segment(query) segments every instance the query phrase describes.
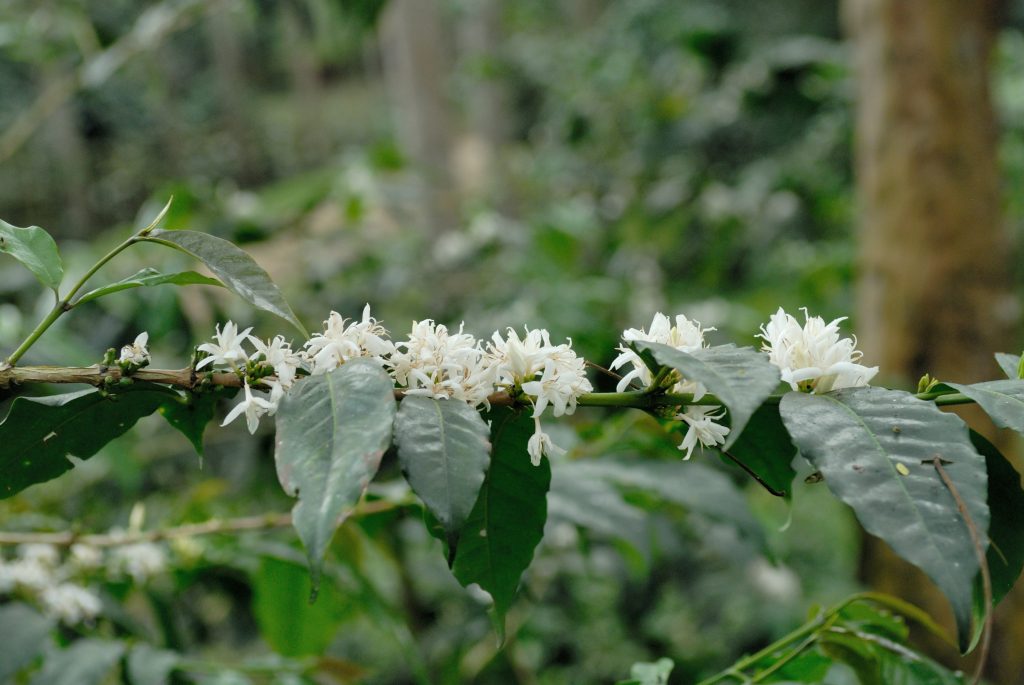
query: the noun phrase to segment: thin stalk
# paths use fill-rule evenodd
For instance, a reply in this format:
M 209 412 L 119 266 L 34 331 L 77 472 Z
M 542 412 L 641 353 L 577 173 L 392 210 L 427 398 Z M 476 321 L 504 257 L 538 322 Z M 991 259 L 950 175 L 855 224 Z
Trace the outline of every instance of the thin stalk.
M 767 677 L 781 669 L 814 643 L 819 637 L 821 631 L 818 631 L 808 636 L 798 645 L 751 679 L 750 682 L 755 683 L 761 682 Z M 832 616 L 826 623 L 821 626 L 821 630 L 827 630 L 835 620 L 837 616 Z
M 144 240 L 167 214 L 173 200 L 173 196 L 154 219 L 145 227 L 115 247 L 102 257 L 75 283 L 67 294 L 61 299 L 58 295 L 58 300 L 51 311 L 7 359 L 4 366 L 12 367 L 61 315 L 78 305 L 71 300 L 85 284 L 107 263 L 124 250 L 136 243 Z
M 879 604 L 916 621 L 924 627 L 949 643 L 954 644 L 941 628 L 927 614 L 917 607 L 902 600 L 881 593 L 863 592 L 851 596 L 826 611 L 821 612 L 815 619 L 800 627 L 759 651 L 739 660 L 726 669 L 702 681 L 697 685 L 712 685 L 728 678 L 736 678 L 746 670 L 766 658 L 799 640 L 804 642 L 794 651 L 781 659 L 787 661 L 811 644 L 816 637 L 816 633 L 829 628 L 843 609 L 852 604 L 865 601 Z M 773 666 L 751 679 L 747 678 L 744 682 L 757 682 L 775 670 Z
M 128 247 L 141 240 L 144 230 L 121 243 L 102 257 L 76 282 L 65 296 L 57 301 L 53 308 L 11 355 L 6 360 L 6 366 L 14 366 L 17 362 L 53 324 L 60 316 L 69 311 L 76 305 L 71 300 L 91 277 L 108 262 Z
M 746 669 L 790 644 L 799 640 L 803 640 L 824 625 L 828 619 L 838 612 L 838 609 L 833 609 L 820 615 L 813 621 L 806 624 L 786 635 L 770 645 L 755 653 L 739 660 L 726 670 L 700 682 L 698 685 L 712 685 L 729 677 L 736 677 L 736 673 L 741 673 Z

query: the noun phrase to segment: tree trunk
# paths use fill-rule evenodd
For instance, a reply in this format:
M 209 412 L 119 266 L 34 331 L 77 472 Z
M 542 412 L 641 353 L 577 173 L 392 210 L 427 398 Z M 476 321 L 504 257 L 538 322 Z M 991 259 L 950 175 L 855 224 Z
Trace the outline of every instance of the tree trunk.
M 381 49 L 385 80 L 397 115 L 397 127 L 399 141 L 422 180 L 421 201 L 417 204 L 424 209 L 425 228 L 430 233 L 436 235 L 451 227 L 456 221 L 454 196 L 450 165 L 451 139 L 450 109 L 444 93 L 448 59 L 444 51 L 445 41 L 438 0 L 389 0 L 381 24 Z
M 856 167 L 860 206 L 860 272 L 857 307 L 857 326 L 866 362 L 879 365 L 885 383 L 912 387 L 925 371 L 942 379 L 969 382 L 1000 377 L 992 355 L 1008 348 L 1017 305 L 1010 291 L 1008 238 L 1001 220 L 998 166 L 996 156 L 997 126 L 989 91 L 990 59 L 996 28 L 997 0 L 930 0 L 845 0 L 845 20 L 852 36 L 858 77 Z M 945 601 L 931 583 L 874 538 L 866 539 L 862 575 L 869 584 L 923 606 L 932 614 L 949 616 Z M 998 682 L 1009 682 L 1024 670 L 1024 653 L 1011 647 L 1015 628 L 1006 622 L 994 631 L 996 649 L 988 670 Z
M 480 197 L 507 209 L 506 185 L 500 160 L 502 151 L 510 136 L 510 96 L 495 66 L 499 62 L 502 37 L 501 24 L 503 0 L 479 0 L 466 4 L 458 28 L 461 60 L 468 64 L 472 84 L 466 98 L 467 132 L 460 139 L 454 165 L 461 195 Z

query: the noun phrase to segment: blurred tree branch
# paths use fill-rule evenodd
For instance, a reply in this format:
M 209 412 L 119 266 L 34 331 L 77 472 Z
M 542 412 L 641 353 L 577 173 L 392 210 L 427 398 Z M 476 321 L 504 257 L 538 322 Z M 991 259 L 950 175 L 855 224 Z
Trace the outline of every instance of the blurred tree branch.
M 49 81 L 32 105 L 21 113 L 0 136 L 0 162 L 6 161 L 28 141 L 39 127 L 60 109 L 79 89 L 98 86 L 122 67 L 133 57 L 157 45 L 170 34 L 188 25 L 219 0 L 178 0 L 174 2 L 167 0 L 144 11 L 131 29 L 106 49 L 85 59 L 80 66 L 68 73 L 55 77 Z
M 214 534 L 222 534 L 256 530 L 267 530 L 292 526 L 292 516 L 290 512 L 277 512 L 268 514 L 227 519 L 211 519 L 203 522 L 147 531 L 117 532 L 102 534 L 81 534 L 75 531 L 49 532 L 0 532 L 0 545 L 29 544 L 48 544 L 58 546 L 70 546 L 74 544 L 83 544 L 98 547 L 109 547 Z M 359 517 L 389 511 L 410 504 L 406 501 L 375 500 L 361 502 L 349 517 Z

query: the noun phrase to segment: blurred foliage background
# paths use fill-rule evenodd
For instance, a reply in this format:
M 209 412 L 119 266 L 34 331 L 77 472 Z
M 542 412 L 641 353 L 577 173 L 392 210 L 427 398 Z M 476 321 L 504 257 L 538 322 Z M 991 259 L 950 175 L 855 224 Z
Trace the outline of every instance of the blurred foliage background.
M 853 172 L 853 75 L 836 2 L 707 0 L 389 0 L 7 0 L 0 9 L 0 216 L 14 225 L 41 225 L 59 238 L 70 271 L 79 273 L 174 195 L 167 226 L 207 231 L 239 243 L 271 273 L 311 329 L 332 310 L 355 317 L 367 301 L 398 339 L 413 319 L 433 318 L 485 337 L 505 325 L 545 327 L 593 361 L 607 366 L 622 328 L 647 326 L 654 312 L 683 313 L 717 329 L 712 341 L 753 345 L 758 326 L 780 305 L 834 317 L 852 313 L 856 247 Z M 833 602 L 856 588 L 860 536 L 851 516 L 819 486 L 800 484 L 791 509 L 710 453 L 682 466 L 673 442 L 651 418 L 589 410 L 560 425 L 560 444 L 576 446 L 555 470 L 549 527 L 511 619 L 510 641 L 499 653 L 480 599 L 458 587 L 412 506 L 348 522 L 335 539 L 329 585 L 315 607 L 305 606 L 306 578 L 294 535 L 286 531 L 197 538 L 171 549 L 172 571 L 139 586 L 103 580 L 110 619 L 101 630 L 187 653 L 199 682 L 302 682 L 281 659 L 328 655 L 317 677 L 341 682 L 605 683 L 625 675 L 631 662 L 665 656 L 675 659 L 678 682 L 693 682 L 793 628 L 813 605 Z M 134 503 L 144 502 L 148 528 L 291 508 L 272 471 L 270 427 L 251 437 L 237 426 L 209 430 L 203 468 L 188 443 L 154 417 L 61 479 L 0 503 L 6 530 L 103 530 L 126 526 Z M 89 364 L 148 329 L 157 367 L 184 367 L 192 347 L 228 317 L 270 336 L 282 328 L 219 291 L 153 288 L 101 300 L 65 319 L 30 352 L 29 363 Z M 1011 191 L 1024 177 L 1024 11 L 1006 6 L 994 60 L 993 93 L 1000 121 L 1000 176 Z M 0 269 L 0 344 L 12 349 L 51 305 L 27 274 L 6 263 Z M 678 468 L 680 492 L 649 491 L 581 465 L 611 458 L 626 472 Z M 125 253 L 102 273 L 112 281 L 147 266 L 192 268 L 184 259 L 144 246 Z M 1007 192 L 1004 210 L 1014 235 L 1024 226 L 1022 196 Z M 401 499 L 397 466 L 387 463 L 376 496 Z

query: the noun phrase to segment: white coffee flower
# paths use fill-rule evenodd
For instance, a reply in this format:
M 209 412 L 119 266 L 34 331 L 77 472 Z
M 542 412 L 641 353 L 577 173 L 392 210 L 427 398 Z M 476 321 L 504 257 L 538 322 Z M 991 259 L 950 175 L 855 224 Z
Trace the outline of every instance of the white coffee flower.
M 676 315 L 674 326 L 668 317 L 659 312 L 655 314 L 649 330 L 639 329 L 626 329 L 621 338 L 626 342 L 646 341 L 664 344 L 684 352 L 692 352 L 708 347 L 703 336 L 715 328 L 703 328 L 699 322 L 690 320 L 685 315 Z M 684 459 L 690 459 L 694 446 L 713 447 L 724 443 L 731 429 L 717 422 L 725 417 L 725 409 L 717 405 L 690 405 L 674 418 L 687 424 L 687 432 L 678 448 L 686 453 Z M 636 378 L 645 388 L 653 382 L 652 374 L 638 354 L 626 345 L 622 345 L 617 348 L 621 353 L 610 366 L 614 370 L 631 363 L 632 369 L 619 381 L 617 392 L 625 391 Z M 708 391 L 702 383 L 681 377 L 677 375 L 670 392 L 681 394 L 692 394 L 694 400 L 700 400 Z
M 207 357 L 201 360 L 196 366 L 196 371 L 208 365 L 220 365 L 235 369 L 243 365 L 248 360 L 248 356 L 242 345 L 249 336 L 251 327 L 239 332 L 236 325 L 230 320 L 224 324 L 223 331 L 218 324 L 214 337 L 215 342 L 198 345 L 199 350 L 208 353 Z
M 40 599 L 47 613 L 59 619 L 69 625 L 75 625 L 95 618 L 101 611 L 102 605 L 98 596 L 89 590 L 85 588 L 72 583 L 64 583 L 45 588 L 40 594 Z
M 555 416 L 574 413 L 579 396 L 594 390 L 585 373 L 585 360 L 577 356 L 571 348 L 571 344 L 552 345 L 547 331 L 543 329 L 526 329 L 522 340 L 511 327 L 504 339 L 497 331 L 493 334 L 488 356 L 495 369 L 499 384 L 512 391 L 518 384 L 523 393 L 533 397 L 535 432 L 528 442 L 528 452 L 534 465 L 539 465 L 542 454 L 555 455 L 564 453 L 541 428 L 540 417 L 549 404 Z
M 123 346 L 120 352 L 119 362 L 128 362 L 137 366 L 141 366 L 150 361 L 150 354 L 147 348 L 148 340 L 148 332 L 144 331 L 137 336 L 132 344 Z
M 100 549 L 91 545 L 81 543 L 77 543 L 71 546 L 70 551 L 69 563 L 75 568 L 79 570 L 94 570 L 100 568 L 103 564 L 103 554 Z
M 550 403 L 555 417 L 575 412 L 578 397 L 582 394 L 592 392 L 593 388 L 586 376 L 584 360 L 576 355 L 567 344 L 548 348 L 541 378 L 526 382 L 521 385 L 523 392 L 535 397 L 534 408 L 534 417 L 539 416 Z
M 473 406 L 486 405 L 488 396 L 493 392 L 496 377 L 494 367 L 488 363 L 479 341 L 473 335 L 465 333 L 461 324 L 457 333 L 449 333 L 447 327 L 429 320 L 414 322 L 407 341 L 395 343 L 395 350 L 385 363 L 398 385 L 407 387 L 406 394 L 421 395 L 442 399 L 450 398 L 465 401 Z
M 21 560 L 28 562 L 38 563 L 49 568 L 55 568 L 59 565 L 60 559 L 60 554 L 58 550 L 54 545 L 38 543 L 23 544 L 18 547 L 18 555 Z
M 394 349 L 392 342 L 387 338 L 388 332 L 378 321 L 370 316 L 370 304 L 364 307 L 361 321 L 349 323 L 336 312 L 332 311 L 324 323 L 325 329 L 324 334 L 316 334 L 305 343 L 303 355 L 308 362 L 313 375 L 324 374 L 338 367 L 348 360 L 359 357 L 368 357 L 383 363 L 385 356 L 390 354 Z
M 515 330 L 508 327 L 506 338 L 502 337 L 499 332 L 494 332 L 488 348 L 488 358 L 496 370 L 498 382 L 509 388 L 533 379 L 535 375 L 543 370 L 547 352 L 551 345 L 548 332 L 544 329 L 525 329 L 525 335 L 521 340 Z
M 112 564 L 115 569 L 128 575 L 137 583 L 141 583 L 164 571 L 167 564 L 166 555 L 162 547 L 152 543 L 142 542 L 117 547 L 112 554 Z
M 683 460 L 689 460 L 695 447 L 698 443 L 703 447 L 716 447 L 724 443 L 730 429 L 716 422 L 724 417 L 726 411 L 718 406 L 689 405 L 681 414 L 676 415 L 676 419 L 682 421 L 688 425 L 687 433 L 678 448 L 686 452 Z
M 780 368 L 782 381 L 790 384 L 793 390 L 821 393 L 842 388 L 865 386 L 878 373 L 878 367 L 867 367 L 857 363 L 863 354 L 856 349 L 856 337 L 840 338 L 839 325 L 846 317 L 838 318 L 826 324 L 822 318 L 809 316 L 807 309 L 803 308 L 805 321 L 803 325 L 780 307 L 767 324 L 762 325 L 759 336 L 764 342 L 762 349 L 769 354 L 770 361 Z
M 244 381 L 244 399 L 232 408 L 220 426 L 225 426 L 244 413 L 249 431 L 252 435 L 258 427 L 260 417 L 266 414 L 272 414 L 277 408 L 276 404 L 261 397 L 254 396 L 247 381 Z
M 699 322 L 689 320 L 685 315 L 676 315 L 674 327 L 668 316 L 659 312 L 654 315 L 649 331 L 642 329 L 627 329 L 623 331 L 622 340 L 627 343 L 642 341 L 664 344 L 684 352 L 691 352 L 707 347 L 703 334 L 716 329 L 712 328 L 702 328 Z M 620 354 L 612 363 L 610 367 L 613 371 L 630 363 L 633 367 L 620 381 L 617 386 L 617 393 L 626 390 L 634 379 L 639 380 L 643 387 L 649 386 L 653 380 L 651 373 L 638 354 L 625 344 L 617 347 Z M 704 395 L 704 390 L 695 391 L 690 387 L 676 387 L 673 392 L 692 392 L 696 395 Z
M 543 432 L 540 421 L 539 416 L 534 416 L 535 427 L 535 431 L 528 441 L 527 450 L 531 459 L 531 463 L 535 466 L 540 466 L 542 455 L 555 456 L 559 456 L 565 453 L 565 450 L 554 444 L 549 435 Z
M 8 592 L 15 588 L 37 593 L 56 583 L 56 574 L 53 566 L 42 563 L 35 559 L 18 559 L 13 561 L 0 564 L 0 592 Z
M 297 369 L 301 366 L 302 358 L 292 350 L 289 344 L 281 334 L 266 343 L 250 334 L 249 339 L 257 353 L 261 353 L 265 361 L 273 367 L 278 381 L 284 390 L 290 388 L 296 379 Z

